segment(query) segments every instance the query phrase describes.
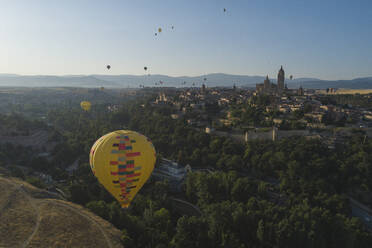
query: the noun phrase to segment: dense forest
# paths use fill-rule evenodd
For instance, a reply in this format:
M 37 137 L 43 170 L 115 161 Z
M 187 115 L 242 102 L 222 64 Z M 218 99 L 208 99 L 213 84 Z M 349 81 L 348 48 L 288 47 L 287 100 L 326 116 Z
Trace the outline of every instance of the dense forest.
M 352 138 L 331 150 L 319 140 L 297 137 L 273 141 L 252 141 L 246 144 L 237 143 L 227 138 L 210 135 L 189 127 L 184 119 L 173 120 L 170 116 L 172 110 L 166 106 L 152 106 L 149 99 L 130 101 L 121 106 L 118 111 L 109 112 L 104 104 L 98 105 L 90 112 L 83 112 L 77 108 L 59 108 L 49 111 L 47 120 L 52 127 L 50 139 L 59 143 L 52 152 L 52 161 L 36 157 L 23 165 L 49 174 L 59 180 L 66 180 L 65 188 L 70 200 L 84 206 L 122 230 L 122 241 L 125 247 L 311 247 L 372 247 L 372 236 L 359 219 L 352 217 L 348 195 L 352 195 L 367 204 L 371 204 L 363 196 L 372 194 L 372 153 L 372 140 L 357 132 Z M 170 198 L 175 196 L 170 190 L 166 182 L 150 180 L 136 197 L 128 210 L 122 210 L 119 205 L 99 184 L 90 171 L 88 156 L 90 148 L 96 139 L 104 134 L 117 129 L 129 129 L 137 131 L 149 137 L 153 142 L 159 155 L 176 161 L 183 165 L 190 164 L 191 168 L 202 167 L 211 168 L 213 172 L 192 172 L 188 174 L 183 191 L 176 196 L 194 204 L 200 209 L 201 215 L 184 215 L 174 207 Z M 0 159 L 6 161 L 17 161 L 13 155 L 15 148 L 10 145 L 2 145 Z M 65 172 L 65 168 L 80 157 L 79 167 L 71 177 Z

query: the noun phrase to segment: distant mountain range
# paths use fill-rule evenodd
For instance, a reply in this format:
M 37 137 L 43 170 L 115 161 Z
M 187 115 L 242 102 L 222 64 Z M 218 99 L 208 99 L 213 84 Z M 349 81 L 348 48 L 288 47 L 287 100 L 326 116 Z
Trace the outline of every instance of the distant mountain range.
M 260 76 L 234 75 L 219 73 L 210 74 L 192 77 L 182 76 L 184 77 L 174 77 L 163 75 L 77 75 L 55 76 L 26 76 L 11 74 L 0 74 L 0 86 L 15 87 L 95 87 L 124 88 L 129 87 L 136 88 L 142 85 L 149 87 L 157 86 L 178 87 L 189 87 L 194 86 L 199 87 L 204 83 L 210 87 L 220 86 L 231 87 L 234 85 L 241 87 L 255 87 L 255 83 L 262 83 L 266 77 Z M 296 88 L 300 87 L 317 89 L 332 88 L 367 89 L 372 89 L 372 77 L 358 78 L 350 80 L 337 80 L 333 81 L 327 80 L 322 80 L 314 78 L 300 78 L 291 80 L 287 79 L 285 82 L 289 88 Z M 277 79 L 271 79 L 275 84 Z

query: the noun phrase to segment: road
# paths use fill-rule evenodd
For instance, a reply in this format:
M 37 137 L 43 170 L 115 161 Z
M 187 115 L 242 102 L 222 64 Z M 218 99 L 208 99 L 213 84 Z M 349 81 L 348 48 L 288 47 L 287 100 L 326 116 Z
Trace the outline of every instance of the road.
M 183 207 L 182 208 L 182 209 L 187 212 L 187 208 L 190 214 L 191 213 L 193 214 L 191 215 L 202 216 L 202 213 L 199 208 L 191 203 L 181 199 L 175 198 L 170 198 L 173 202 L 178 204 Z
M 350 197 L 347 198 L 349 198 L 352 210 L 352 216 L 360 218 L 365 225 L 372 231 L 372 210 L 367 207 L 354 199 Z

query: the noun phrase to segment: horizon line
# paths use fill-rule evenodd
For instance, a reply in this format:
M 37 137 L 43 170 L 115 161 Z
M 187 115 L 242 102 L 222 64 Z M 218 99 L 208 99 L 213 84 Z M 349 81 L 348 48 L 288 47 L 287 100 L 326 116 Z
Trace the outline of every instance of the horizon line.
M 41 76 L 62 77 L 69 77 L 78 76 L 82 77 L 95 76 L 135 76 L 139 77 L 144 76 L 163 76 L 175 78 L 190 77 L 188 78 L 195 77 L 201 77 L 216 74 L 220 74 L 232 76 L 240 76 L 257 77 L 261 77 L 265 78 L 267 75 L 257 75 L 237 74 L 233 74 L 221 72 L 214 72 L 212 73 L 204 74 L 191 76 L 181 75 L 183 76 L 178 76 L 163 74 L 150 74 L 152 73 L 144 74 L 102 74 L 98 73 L 92 74 L 28 74 L 6 73 L 0 73 L 0 76 L 7 76 L 5 75 L 12 76 Z M 368 76 L 364 77 L 356 77 L 348 79 L 324 79 L 312 77 L 297 77 L 292 80 L 305 79 L 313 79 L 325 81 L 336 81 L 351 80 L 367 78 L 372 78 L 372 76 Z M 277 77 L 270 77 L 269 75 L 269 79 L 274 79 Z M 290 81 L 292 81 L 289 77 L 285 77 Z

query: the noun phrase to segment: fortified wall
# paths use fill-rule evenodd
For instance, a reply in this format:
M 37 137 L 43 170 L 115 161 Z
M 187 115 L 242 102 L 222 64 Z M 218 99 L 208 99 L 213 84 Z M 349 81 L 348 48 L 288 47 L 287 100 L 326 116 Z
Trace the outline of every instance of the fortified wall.
M 245 142 L 247 142 L 251 140 L 270 140 L 274 141 L 293 136 L 305 136 L 310 135 L 310 134 L 309 130 L 278 130 L 275 126 L 274 128 L 268 131 L 264 132 L 256 131 L 257 130 L 248 131 L 245 133 L 244 138 Z

